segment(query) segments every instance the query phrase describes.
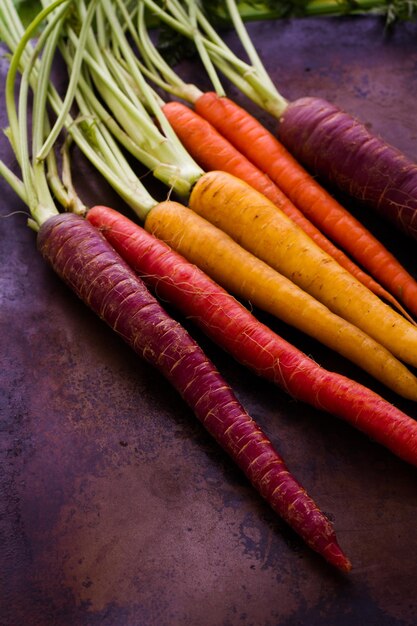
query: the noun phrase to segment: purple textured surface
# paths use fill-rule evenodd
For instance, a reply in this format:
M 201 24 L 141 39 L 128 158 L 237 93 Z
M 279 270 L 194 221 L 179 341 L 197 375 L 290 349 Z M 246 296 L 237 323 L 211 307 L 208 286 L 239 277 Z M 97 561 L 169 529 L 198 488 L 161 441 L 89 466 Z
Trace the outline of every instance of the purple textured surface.
M 34 234 L 26 227 L 26 209 L 1 179 L 0 284 L 1 363 L 0 406 L 0 626 L 98 626 L 238 626 L 342 625 L 401 626 L 416 624 L 417 561 L 416 557 L 417 471 L 342 422 L 294 401 L 268 383 L 255 378 L 185 322 L 234 389 L 247 410 L 266 431 L 298 479 L 334 523 L 339 542 L 353 562 L 352 574 L 342 577 L 306 547 L 266 505 L 161 376 L 137 358 L 124 343 L 78 301 L 44 263 L 36 250 Z M 417 160 L 417 120 L 414 112 L 417 93 L 417 24 L 400 24 L 389 35 L 378 18 L 300 20 L 251 24 L 250 29 L 270 73 L 288 99 L 314 94 L 332 100 L 360 118 L 411 157 Z M 261 318 L 325 366 L 360 380 L 417 419 L 417 407 L 389 393 L 349 364 L 273 319 Z M 367 224 L 417 277 L 415 244 L 371 215 L 362 215 Z M 75 151 L 76 182 L 86 201 L 119 205 L 114 195 Z M 1 58 L 1 125 L 5 123 L 3 87 L 8 60 Z M 6 138 L 0 137 L 0 158 L 15 166 Z M 184 63 L 182 74 L 204 86 L 198 69 Z M 274 122 L 250 106 L 272 129 Z

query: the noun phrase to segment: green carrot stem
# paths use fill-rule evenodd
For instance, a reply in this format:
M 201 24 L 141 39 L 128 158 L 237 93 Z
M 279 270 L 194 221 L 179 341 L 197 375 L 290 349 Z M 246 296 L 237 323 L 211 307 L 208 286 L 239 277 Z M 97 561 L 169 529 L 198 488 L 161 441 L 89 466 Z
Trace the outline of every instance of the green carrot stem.
M 57 138 L 62 129 L 66 117 L 71 107 L 74 97 L 77 82 L 83 58 L 83 50 L 91 21 L 94 15 L 95 8 L 99 0 L 91 0 L 79 36 L 80 46 L 76 51 L 72 66 L 72 71 L 70 77 L 69 85 L 64 99 L 62 108 L 59 113 L 53 128 L 43 146 L 37 154 L 37 159 L 43 159 L 46 155 Z
M 43 32 L 26 65 L 23 72 L 20 86 L 17 113 L 14 97 L 14 90 L 18 69 L 21 65 L 22 59 L 30 39 L 38 27 L 40 22 L 64 2 L 61 0 L 57 0 L 47 9 L 43 11 L 35 18 L 22 37 L 12 57 L 6 81 L 6 103 L 10 124 L 10 134 L 12 146 L 15 152 L 21 168 L 23 181 L 25 187 L 27 202 L 34 222 L 39 226 L 57 212 L 46 182 L 44 168 L 32 168 L 29 154 L 28 129 L 28 100 L 29 86 L 37 59 L 49 35 L 49 31 L 55 29 L 62 14 L 59 10 L 50 22 L 49 27 Z M 38 128 L 33 123 L 33 132 L 36 139 L 43 135 L 44 129 L 43 121 L 37 118 Z M 49 52 L 46 53 L 45 67 L 50 69 Z M 35 99 L 35 107 L 39 106 L 39 99 Z M 53 50 L 53 45 L 49 47 Z M 49 41 L 53 42 L 54 38 Z
M 217 73 L 212 62 L 209 54 L 204 44 L 203 39 L 197 25 L 197 17 L 198 13 L 196 4 L 194 2 L 187 0 L 187 3 L 189 7 L 189 14 L 191 22 L 194 43 L 196 47 L 201 60 L 216 92 L 220 96 L 224 96 L 226 95 Z
M 244 25 L 241 17 L 234 0 L 225 0 L 226 5 L 232 20 L 235 29 L 238 34 L 241 43 L 253 67 L 259 76 L 272 90 L 276 90 L 269 75 L 266 71 Z
M 0 174 L 23 202 L 28 206 L 28 200 L 25 186 L 20 178 L 11 170 L 6 166 L 4 162 L 0 160 Z
M 112 4 L 109 0 L 102 0 L 104 10 L 112 26 L 112 33 L 120 47 L 122 51 L 127 64 L 134 80 L 147 102 L 147 106 L 157 120 L 164 133 L 165 137 L 169 139 L 174 148 L 177 153 L 177 158 L 184 155 L 187 168 L 189 163 L 189 156 L 179 141 L 163 114 L 155 96 L 139 70 L 133 56 L 133 52 L 114 10 Z
M 68 131 L 87 158 L 115 189 L 132 207 L 143 218 L 150 205 L 156 202 L 148 195 L 149 205 L 145 208 L 145 195 L 141 192 L 144 188 L 132 170 L 126 179 L 126 174 L 128 166 L 127 162 L 119 151 L 117 159 L 113 160 L 110 155 L 111 149 L 118 150 L 117 145 L 109 135 L 107 143 L 103 141 L 97 142 L 97 134 L 101 132 L 91 112 L 91 125 L 82 122 L 76 123 L 68 113 L 65 119 L 65 124 Z M 30 57 L 27 49 L 30 45 L 31 33 L 27 33 L 23 30 L 23 26 L 17 21 L 18 27 L 9 39 L 11 49 L 14 53 L 12 59 L 15 78 L 19 68 L 23 72 L 27 62 Z M 8 180 L 21 198 L 28 204 L 27 189 L 23 183 L 2 162 L 0 172 Z M 41 60 L 36 59 L 36 63 L 31 63 L 31 74 L 32 88 L 35 92 L 39 85 L 38 76 L 43 73 L 42 63 L 47 63 L 48 59 L 44 54 Z M 49 84 L 48 93 L 50 104 L 57 113 L 62 109 L 63 103 L 53 86 Z M 39 207 L 36 219 L 32 219 L 30 226 L 35 230 L 39 229 L 39 224 L 50 214 L 51 208 Z M 9 13 L 13 14 L 15 10 L 11 0 L 3 0 Z M 0 35 L 8 31 L 8 25 L 0 17 Z M 43 15 L 44 19 L 55 7 L 55 3 L 44 10 Z M 60 200 L 68 203 L 68 194 L 63 193 L 61 186 Z M 88 126 L 89 138 L 81 131 L 81 126 Z M 54 168 L 51 173 L 53 184 L 57 187 L 58 183 L 53 177 L 57 174 Z M 20 42 L 20 32 L 24 34 L 25 46 Z M 9 88 L 14 90 L 14 85 L 9 77 Z M 103 149 L 101 153 L 97 149 L 98 142 Z M 121 177 L 117 176 L 116 171 L 121 171 Z M 119 165 L 115 169 L 116 160 Z M 19 130 L 19 121 L 17 126 Z
M 166 184 L 175 188 L 180 195 L 187 195 L 195 181 L 200 177 L 202 170 L 185 150 L 160 110 L 160 105 L 154 92 L 145 80 L 134 60 L 134 54 L 126 39 L 124 30 L 113 8 L 109 2 L 104 1 L 100 6 L 112 27 L 112 34 L 122 54 L 136 85 L 152 114 L 157 117 L 161 131 L 156 126 L 154 120 L 146 110 L 141 108 L 136 98 L 129 98 L 129 86 L 118 82 L 112 74 L 110 66 L 105 65 L 109 50 L 104 54 L 97 45 L 91 50 L 92 33 L 83 49 L 83 57 L 90 69 L 90 73 L 103 99 L 124 130 L 142 150 L 152 155 L 149 160 L 145 160 L 145 165 L 153 169 L 154 174 Z M 75 32 L 69 29 L 69 36 L 74 46 L 81 47 Z M 159 163 L 155 169 L 155 158 Z
M 56 51 L 57 45 L 60 35 L 61 21 L 66 15 L 69 5 L 60 8 L 60 10 L 44 29 L 39 40 L 43 48 L 42 61 L 39 65 L 34 93 L 32 128 L 32 154 L 37 156 L 44 140 L 51 132 L 48 116 L 45 113 L 47 106 L 48 91 L 52 66 Z M 45 164 L 45 159 L 40 159 L 35 157 L 32 161 L 33 185 L 36 190 L 37 204 L 54 206 L 46 173 Z M 53 140 L 46 154 L 46 160 L 53 152 Z M 33 61 L 31 70 L 33 72 L 37 56 L 33 53 L 32 57 Z
M 17 159 L 20 161 L 20 151 L 15 139 L 19 136 L 19 123 L 14 98 L 14 88 L 21 58 L 24 53 L 26 46 L 39 26 L 53 10 L 69 0 L 55 0 L 50 7 L 41 11 L 28 28 L 22 35 L 10 62 L 9 70 L 7 74 L 5 90 L 6 107 L 8 114 L 10 133 L 10 139 Z M 15 24 L 15 19 L 13 19 L 12 24 Z M 21 32 L 24 30 L 22 26 Z M 10 15 L 10 10 L 7 15 Z
M 256 66 L 245 62 L 234 54 L 220 37 L 199 8 L 194 0 L 187 0 L 190 6 L 194 2 L 198 22 L 203 32 L 197 36 L 199 49 L 203 45 L 210 58 L 225 76 L 235 84 L 250 98 L 276 117 L 280 116 L 287 106 L 287 101 L 277 90 L 264 69 L 259 69 L 263 66 L 258 58 Z M 156 15 L 169 26 L 190 39 L 196 39 L 196 26 L 182 8 L 176 0 L 164 0 L 164 10 L 152 0 L 143 0 L 150 10 L 155 11 Z M 242 33 L 245 29 L 242 22 L 239 17 L 237 26 Z M 253 49 L 251 53 L 254 57 L 257 52 Z M 203 64 L 205 58 L 200 51 Z M 223 95 L 222 88 L 217 95 Z M 216 90 L 217 82 L 213 85 Z M 232 17 L 237 18 L 235 12 Z

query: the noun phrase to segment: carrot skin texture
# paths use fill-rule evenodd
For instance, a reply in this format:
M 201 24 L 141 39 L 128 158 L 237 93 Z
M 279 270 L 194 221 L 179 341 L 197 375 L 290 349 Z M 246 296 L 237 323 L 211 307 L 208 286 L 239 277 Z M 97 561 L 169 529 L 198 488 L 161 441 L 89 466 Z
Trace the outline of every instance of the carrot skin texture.
M 189 209 L 175 202 L 162 202 L 152 209 L 145 222 L 145 228 L 197 266 L 228 291 L 306 333 L 346 357 L 397 393 L 411 400 L 417 400 L 417 378 L 386 349 L 355 326 L 344 320 L 269 266 L 240 246 L 229 236 Z
M 80 298 L 114 330 L 143 358 L 159 370 L 173 385 L 208 431 L 245 473 L 251 482 L 277 513 L 298 532 L 310 547 L 320 553 L 333 565 L 346 572 L 350 570 L 351 564 L 338 545 L 333 527 L 297 481 L 290 475 L 284 462 L 265 435 L 240 405 L 230 388 L 190 335 L 168 315 L 129 266 L 120 258 L 96 229 L 85 220 L 72 214 L 62 214 L 48 220 L 42 225 L 38 234 L 38 247 L 43 257 Z
M 410 236 L 417 240 L 417 165 L 398 150 L 370 132 L 363 124 L 336 106 L 320 98 L 306 97 L 298 100 L 288 106 L 281 119 L 278 130 L 280 139 L 286 146 L 309 170 L 370 207 Z
M 208 121 L 180 102 L 173 101 L 163 105 L 163 111 L 175 132 L 189 153 L 204 170 L 223 170 L 243 180 L 265 196 L 294 221 L 298 225 L 324 250 L 349 272 L 376 294 L 390 302 L 395 307 L 401 309 L 397 301 L 370 276 L 363 272 L 360 268 L 317 229 L 266 174 L 259 169 L 222 136 Z
M 304 214 L 309 219 L 338 246 L 344 250 L 405 305 L 412 314 L 417 315 L 417 283 L 390 252 L 324 189 L 298 162 L 277 138 L 252 116 L 228 98 L 218 97 L 215 93 L 206 92 L 194 104 L 196 112 L 206 119 L 243 154 L 263 172 L 268 173 L 269 176 Z
M 192 209 L 229 234 L 238 243 L 273 267 L 325 305 L 335 313 L 364 331 L 396 356 L 410 365 L 417 366 L 417 328 L 379 299 L 322 250 L 298 227 L 284 214 L 280 214 L 275 206 L 261 194 L 242 181 L 223 172 L 208 172 L 197 181 L 190 197 L 189 204 Z
M 271 381 L 296 399 L 328 412 L 346 421 L 389 449 L 405 461 L 417 466 L 417 422 L 364 386 L 336 373 L 327 371 L 257 320 L 251 313 L 195 266 L 127 218 L 107 207 L 99 206 L 91 208 L 86 218 L 97 227 L 125 260 L 163 300 L 171 303 L 185 315 L 191 318 L 213 340 L 258 375 Z

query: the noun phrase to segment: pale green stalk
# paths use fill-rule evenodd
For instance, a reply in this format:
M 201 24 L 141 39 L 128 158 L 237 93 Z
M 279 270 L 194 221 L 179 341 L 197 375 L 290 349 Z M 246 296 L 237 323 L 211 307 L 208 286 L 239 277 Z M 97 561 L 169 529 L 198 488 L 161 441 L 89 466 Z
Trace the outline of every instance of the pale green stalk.
M 83 58 L 96 86 L 109 109 L 108 115 L 114 116 L 126 133 L 143 153 L 145 166 L 152 168 L 154 175 L 168 185 L 173 187 L 181 195 L 187 195 L 194 183 L 203 173 L 179 141 L 161 110 L 159 98 L 148 84 L 136 63 L 134 54 L 125 36 L 124 28 L 121 24 L 112 3 L 107 0 L 102 0 L 100 7 L 112 28 L 106 31 L 106 40 L 102 45 L 108 44 L 105 53 L 98 49 L 97 40 L 98 35 L 91 30 L 83 51 Z M 116 62 L 125 64 L 134 82 L 135 90 L 131 91 L 131 82 L 121 81 Z M 68 24 L 67 33 L 74 47 L 81 48 L 77 35 Z M 114 58 L 112 63 L 107 62 L 112 49 L 117 51 L 117 55 L 122 54 L 122 60 Z M 141 98 L 146 104 L 146 108 L 140 103 Z M 157 126 L 151 114 L 159 121 Z M 100 25 L 100 38 L 104 31 Z M 158 162 L 156 168 L 155 158 Z
M 37 77 L 36 87 L 34 90 L 33 113 L 32 118 L 32 153 L 35 157 L 32 162 L 33 184 L 37 193 L 39 204 L 51 204 L 52 199 L 45 171 L 45 160 L 53 151 L 53 147 L 56 141 L 50 141 L 50 147 L 46 152 L 44 158 L 39 158 L 38 154 L 40 153 L 45 136 L 51 138 L 51 130 L 48 117 L 46 113 L 49 85 L 52 66 L 56 51 L 58 41 L 60 34 L 60 20 L 64 18 L 69 5 L 62 8 L 65 9 L 56 14 L 56 18 L 47 25 L 42 34 L 39 40 L 43 48 L 43 53 Z M 57 126 L 55 133 L 60 134 L 61 128 Z M 50 34 L 49 27 L 56 22 Z M 32 68 L 33 69 L 36 58 L 34 54 Z
M 29 154 L 28 123 L 28 99 L 30 82 L 33 81 L 33 73 L 36 62 L 48 36 L 57 26 L 60 13 L 59 11 L 50 22 L 50 26 L 42 35 L 25 64 L 20 85 L 17 111 L 16 107 L 14 93 L 18 70 L 22 63 L 22 58 L 25 54 L 26 46 L 41 22 L 54 10 L 63 4 L 63 0 L 58 0 L 46 10 L 40 13 L 21 38 L 12 57 L 6 81 L 6 106 L 10 124 L 9 129 L 10 140 L 21 168 L 26 200 L 33 219 L 32 226 L 35 222 L 38 228 L 45 220 L 58 213 L 46 183 L 44 168 L 33 168 Z M 41 119 L 37 116 L 32 126 L 33 130 L 33 139 L 35 143 L 44 132 L 44 114 Z M 48 67 L 48 51 L 46 53 L 46 67 Z
M 140 0 L 155 12 L 159 19 L 181 34 L 196 41 L 197 48 L 205 47 L 206 53 L 200 55 L 202 61 L 218 95 L 223 95 L 223 89 L 217 86 L 217 79 L 213 79 L 211 66 L 206 62 L 207 54 L 216 67 L 234 84 L 244 93 L 255 102 L 273 115 L 279 117 L 288 105 L 287 100 L 281 96 L 267 74 L 254 48 L 250 51 L 254 61 L 256 56 L 256 63 L 247 63 L 236 56 L 219 36 L 206 18 L 195 0 L 187 0 L 187 5 L 192 6 L 201 30 L 196 38 L 196 25 L 177 0 L 163 0 L 164 9 L 153 0 Z M 244 31 L 243 21 L 239 20 L 238 27 Z
M 142 73 L 159 87 L 165 91 L 188 101 L 193 102 L 203 94 L 196 86 L 186 84 L 172 69 L 161 56 L 151 41 L 146 24 L 145 19 L 144 5 L 141 2 L 138 8 L 137 25 L 137 34 L 134 30 L 132 35 L 146 66 L 140 65 Z
M 186 0 L 189 7 L 189 16 L 192 27 L 192 36 L 199 55 L 202 62 L 212 83 L 214 89 L 220 97 L 225 96 L 225 92 L 217 74 L 215 70 L 209 54 L 204 44 L 203 38 L 198 28 L 198 24 L 197 20 L 198 12 L 196 3 Z
M 131 169 L 128 179 L 124 175 L 129 167 L 123 155 L 110 135 L 104 138 L 92 113 L 88 127 L 89 138 L 87 139 L 84 133 L 70 115 L 66 116 L 65 123 L 67 130 L 84 154 L 120 195 L 136 212 L 143 220 L 151 207 L 157 202 L 150 196 Z M 25 65 L 30 57 L 22 43 L 19 47 L 19 41 L 14 35 L 19 35 L 18 28 L 10 38 L 11 50 L 16 49 L 12 59 L 13 69 L 15 76 L 19 67 L 24 71 L 21 65 Z M 18 195 L 27 203 L 27 188 L 23 184 L 4 164 L 0 162 L 0 172 L 11 185 Z M 52 85 L 49 85 L 48 94 L 50 102 L 57 113 L 62 109 L 63 102 Z M 58 190 L 62 201 L 68 206 L 70 198 L 56 178 L 57 172 L 53 163 L 52 180 L 54 188 Z M 41 62 L 32 63 L 31 82 L 32 89 L 36 90 L 38 83 L 38 76 L 43 72 L 41 63 L 46 62 L 43 57 Z M 50 212 L 46 211 L 40 207 L 36 219 L 31 221 L 30 225 L 36 230 L 43 221 L 50 216 Z M 0 34 L 7 30 L 7 25 L 2 21 L 0 15 Z M 10 0 L 3 0 L 7 5 L 8 11 L 12 12 L 15 10 Z M 30 36 L 24 36 L 28 48 Z M 122 172 L 122 176 L 117 176 L 116 172 Z M 10 88 L 14 88 L 13 81 Z M 58 213 L 55 207 L 54 214 Z M 47 16 L 47 11 L 42 16 Z M 98 149 L 100 145 L 102 152 Z
M 260 78 L 264 80 L 273 91 L 275 87 L 271 80 L 269 75 L 266 71 L 264 66 L 249 36 L 237 7 L 235 0 L 225 0 L 230 17 L 240 41 L 253 67 L 256 71 Z
M 143 97 L 146 101 L 148 110 L 150 110 L 157 120 L 165 135 L 164 139 L 169 141 L 172 145 L 175 151 L 176 159 L 180 161 L 183 168 L 186 172 L 194 164 L 171 128 L 162 112 L 153 92 L 144 79 L 133 58 L 133 51 L 125 36 L 124 32 L 113 8 L 110 0 L 103 0 L 103 7 L 112 26 L 112 35 L 117 41 L 124 56 L 125 60 L 135 82 Z M 198 177 L 200 174 L 200 168 L 196 168 Z
M 0 174 L 23 202 L 28 206 L 28 200 L 25 186 L 22 180 L 13 172 L 6 166 L 4 162 L 0 160 Z
M 18 161 L 20 161 L 20 152 L 18 142 L 16 144 L 16 139 L 19 135 L 19 125 L 16 107 L 14 97 L 14 87 L 19 69 L 22 62 L 22 57 L 24 57 L 24 65 L 27 63 L 28 55 L 25 56 L 26 47 L 34 33 L 40 25 L 53 10 L 69 0 L 55 0 L 48 9 L 46 9 L 39 14 L 32 23 L 26 32 L 17 28 L 13 37 L 8 37 L 14 42 L 18 41 L 10 50 L 16 50 L 12 57 L 9 70 L 7 75 L 5 92 L 10 131 L 10 139 Z M 8 9 L 8 17 L 13 13 L 8 5 L 4 7 Z M 3 30 L 10 33 L 7 23 Z M 15 20 L 14 18 L 11 25 L 15 26 Z M 10 0 L 3 0 L 6 3 Z
M 79 37 L 80 44 L 80 48 L 76 50 L 73 62 L 73 65 L 68 88 L 63 103 L 62 108 L 59 113 L 54 125 L 45 142 L 37 154 L 37 159 L 43 159 L 55 142 L 64 124 L 66 116 L 69 112 L 74 99 L 74 95 L 83 58 L 83 49 L 92 19 L 94 15 L 95 8 L 99 0 L 90 0 L 90 4 L 87 13 L 83 22 Z

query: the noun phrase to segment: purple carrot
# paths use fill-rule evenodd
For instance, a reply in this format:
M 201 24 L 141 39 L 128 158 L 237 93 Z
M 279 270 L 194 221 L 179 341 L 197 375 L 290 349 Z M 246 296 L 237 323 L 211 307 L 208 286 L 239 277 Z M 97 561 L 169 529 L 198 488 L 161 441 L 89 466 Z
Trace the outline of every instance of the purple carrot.
M 334 105 L 320 98 L 304 97 L 288 105 L 281 118 L 278 131 L 279 137 L 286 147 L 307 167 L 318 176 L 371 207 L 384 217 L 392 222 L 409 235 L 417 239 L 417 164 L 413 162 L 396 148 L 387 144 L 380 138 L 372 134 L 365 125 Z
M 160 371 L 182 396 L 208 431 L 245 473 L 253 485 L 279 515 L 305 540 L 308 545 L 341 570 L 349 571 L 352 566 L 338 545 L 332 525 L 289 472 L 284 462 L 265 435 L 240 405 L 230 388 L 190 335 L 166 313 L 129 266 L 123 261 L 93 226 L 81 218 L 71 214 L 63 214 L 49 219 L 41 225 L 38 235 L 38 247 L 43 257 L 78 296 L 132 347 L 142 357 Z

